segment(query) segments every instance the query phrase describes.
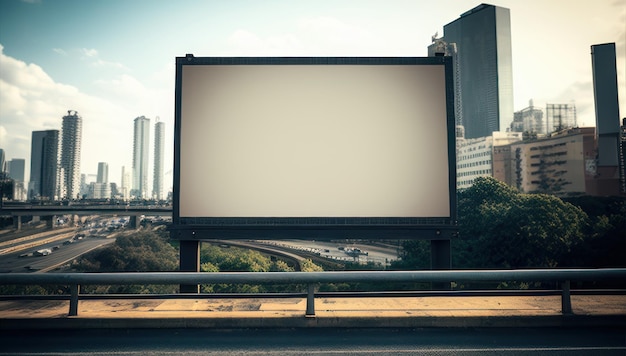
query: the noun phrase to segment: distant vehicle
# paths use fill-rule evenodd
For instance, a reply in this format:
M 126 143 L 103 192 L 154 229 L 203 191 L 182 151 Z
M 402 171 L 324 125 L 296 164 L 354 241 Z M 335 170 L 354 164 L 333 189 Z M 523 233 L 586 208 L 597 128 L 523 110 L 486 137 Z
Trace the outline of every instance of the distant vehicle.
M 345 248 L 344 251 L 347 255 L 354 257 L 357 257 L 363 255 L 368 256 L 369 254 L 369 253 L 358 248 Z
M 23 253 L 25 254 L 20 254 L 19 257 L 22 258 L 27 257 L 31 255 L 30 253 Z
M 71 240 L 67 240 L 62 243 L 65 245 L 71 244 L 75 241 L 73 239 L 69 239 Z
M 39 256 L 46 256 L 52 253 L 52 250 L 48 248 L 44 249 L 42 249 L 35 251 L 34 255 Z

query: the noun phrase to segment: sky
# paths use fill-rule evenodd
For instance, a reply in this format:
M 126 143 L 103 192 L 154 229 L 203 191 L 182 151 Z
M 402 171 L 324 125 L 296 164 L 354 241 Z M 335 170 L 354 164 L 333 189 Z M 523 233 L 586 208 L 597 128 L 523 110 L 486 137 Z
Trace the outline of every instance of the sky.
M 443 35 L 443 26 L 482 2 L 469 0 L 257 0 L 176 0 L 0 0 L 0 148 L 4 148 L 6 159 L 26 158 L 26 177 L 29 177 L 31 133 L 36 130 L 61 129 L 62 117 L 70 110 L 76 110 L 83 119 L 81 173 L 96 174 L 99 161 L 109 163 L 109 181 L 121 184 L 121 167 L 132 167 L 133 120 L 141 115 L 166 123 L 165 186 L 167 191 L 172 186 L 175 58 L 190 53 L 197 56 L 425 56 L 433 34 Z M 531 98 L 539 108 L 548 103 L 575 103 L 578 126 L 595 126 L 590 48 L 594 44 L 616 42 L 620 112 L 620 117 L 626 117 L 626 0 L 495 0 L 487 3 L 510 9 L 513 60 L 514 106 L 516 111 L 527 107 Z

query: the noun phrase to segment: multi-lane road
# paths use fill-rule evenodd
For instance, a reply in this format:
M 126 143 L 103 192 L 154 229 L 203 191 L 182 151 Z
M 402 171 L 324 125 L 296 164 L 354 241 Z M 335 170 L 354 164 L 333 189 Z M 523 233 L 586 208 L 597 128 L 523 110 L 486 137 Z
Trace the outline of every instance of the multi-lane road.
M 110 230 L 111 223 L 119 224 L 120 218 L 94 218 L 92 222 L 79 228 L 58 227 L 52 231 L 33 229 L 31 234 L 15 235 L 13 240 L 5 233 L 0 240 L 0 273 L 23 272 L 44 272 L 53 271 L 83 254 L 101 246 L 114 242 L 116 236 L 121 230 Z M 283 250 L 295 255 L 313 256 L 339 262 L 375 263 L 385 266 L 398 258 L 400 247 L 392 245 L 375 245 L 357 241 L 318 241 L 296 240 L 279 240 L 273 241 L 247 241 L 246 246 L 250 248 L 269 248 Z M 45 255 L 37 252 L 46 250 L 50 253 Z
M 112 221 L 120 222 L 118 218 L 114 219 L 95 219 L 90 223 L 81 227 L 71 228 L 61 226 L 55 230 L 49 231 L 33 229 L 31 236 L 16 236 L 15 240 L 4 235 L 0 247 L 0 273 L 23 272 L 46 272 L 51 271 L 70 262 L 81 255 L 97 248 L 115 241 L 115 236 L 120 232 L 119 228 L 111 229 Z

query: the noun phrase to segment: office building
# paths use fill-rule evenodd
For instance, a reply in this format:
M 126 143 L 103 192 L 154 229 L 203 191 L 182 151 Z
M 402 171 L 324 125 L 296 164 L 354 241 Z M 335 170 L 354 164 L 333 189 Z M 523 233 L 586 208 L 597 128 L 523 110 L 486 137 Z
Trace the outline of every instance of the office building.
M 510 126 L 513 119 L 513 89 L 510 14 L 509 9 L 486 4 L 482 4 L 463 14 L 456 20 L 444 26 L 444 32 L 443 41 L 449 44 L 454 43 L 457 51 L 460 81 L 462 121 L 465 131 L 465 138 L 475 138 L 491 136 L 492 132 L 504 131 Z
M 108 183 L 108 163 L 104 162 L 99 162 L 98 165 L 97 178 L 96 182 L 99 183 Z
M 530 193 L 545 193 L 560 196 L 582 195 L 587 194 L 596 195 L 593 185 L 593 180 L 596 173 L 595 156 L 594 128 L 573 128 L 555 133 L 548 137 L 534 141 L 520 142 L 511 144 L 510 155 L 513 181 L 508 183 L 523 192 Z
M 152 195 L 153 199 L 159 200 L 163 200 L 163 174 L 164 160 L 165 136 L 165 124 L 159 121 L 159 117 L 156 116 L 154 149 L 154 157 L 153 186 Z
M 626 195 L 626 118 L 622 118 L 622 125 L 620 128 L 621 132 L 620 139 L 619 162 L 619 189 L 621 194 Z
M 146 199 L 148 192 L 148 178 L 149 156 L 150 120 L 144 116 L 139 116 L 134 121 L 134 141 L 133 146 L 132 179 L 133 182 L 131 192 L 131 196 L 140 199 Z
M 108 178 L 108 163 L 104 162 L 99 162 L 97 175 L 96 182 L 91 183 L 90 190 L 91 197 L 94 199 L 107 199 L 111 198 L 111 189 Z
M 57 174 L 58 160 L 59 134 L 59 130 L 46 130 L 44 131 L 33 131 L 31 143 L 31 158 L 29 191 L 28 195 L 30 199 L 54 200 L 57 189 Z
M 6 174 L 8 178 L 13 180 L 13 200 L 18 201 L 23 201 L 27 199 L 27 188 L 25 184 L 25 159 L 15 159 L 15 158 L 6 162 Z
M 12 159 L 7 162 L 6 167 L 6 172 L 9 178 L 19 182 L 25 182 L 25 159 Z
M 598 144 L 599 166 L 617 166 L 620 129 L 620 125 L 616 60 L 616 54 L 615 43 L 599 44 L 591 46 L 593 79 L 594 99 L 596 118 L 596 123 Z
M 591 48 L 594 98 L 596 121 L 597 157 L 598 155 L 597 170 L 598 180 L 602 181 L 599 187 L 603 188 L 605 195 L 620 191 L 619 155 L 620 145 L 620 123 L 615 42 L 590 46 Z
M 61 156 L 60 165 L 63 170 L 63 192 L 61 193 L 63 198 L 74 199 L 80 198 L 81 183 L 80 180 L 80 166 L 82 135 L 82 119 L 76 111 L 68 110 L 68 114 L 63 117 L 62 126 Z
M 4 149 L 1 149 L 0 147 L 0 177 L 2 177 L 6 170 L 5 155 Z
M 505 145 L 522 140 L 522 133 L 514 132 L 493 132 L 491 136 L 479 138 L 462 140 L 460 144 L 457 148 L 457 189 L 464 189 L 472 186 L 476 178 L 481 177 L 488 177 L 492 176 L 501 180 L 497 175 L 501 169 L 494 161 L 494 151 L 499 146 Z

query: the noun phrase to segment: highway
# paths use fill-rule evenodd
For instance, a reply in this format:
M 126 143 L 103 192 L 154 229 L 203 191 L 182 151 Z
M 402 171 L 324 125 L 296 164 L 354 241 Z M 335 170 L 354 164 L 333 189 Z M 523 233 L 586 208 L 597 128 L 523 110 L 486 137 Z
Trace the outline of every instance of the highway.
M 73 260 L 83 254 L 100 247 L 114 242 L 116 236 L 121 230 L 109 231 L 107 226 L 111 219 L 105 219 L 95 218 L 91 223 L 79 228 L 61 227 L 52 231 L 46 230 L 32 230 L 32 236 L 23 236 L 19 234 L 15 234 L 18 238 L 14 240 L 9 239 L 13 233 L 3 234 L 0 251 L 0 273 L 23 272 L 45 272 L 52 271 L 56 268 Z M 50 250 L 50 254 L 43 256 L 36 252 L 46 249 Z
M 117 356 L 158 355 L 240 355 L 246 356 L 261 355 L 265 356 L 316 355 L 533 355 L 626 355 L 626 330 L 611 328 L 477 328 L 373 329 L 325 329 L 242 329 L 226 330 L 204 329 L 114 329 L 37 331 L 7 331 L 0 335 L 0 355 L 113 355 Z

